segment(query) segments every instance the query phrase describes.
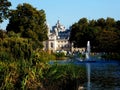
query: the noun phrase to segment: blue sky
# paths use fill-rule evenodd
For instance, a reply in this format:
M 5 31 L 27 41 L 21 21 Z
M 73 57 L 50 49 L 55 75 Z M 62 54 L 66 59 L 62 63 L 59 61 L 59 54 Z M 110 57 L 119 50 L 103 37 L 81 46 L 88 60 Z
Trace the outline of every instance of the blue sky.
M 46 18 L 49 25 L 52 26 L 56 24 L 57 20 L 60 20 L 61 24 L 62 24 L 67 28 L 72 25 L 72 24 L 76 22 L 81 18 L 85 17 L 89 20 L 94 19 L 104 18 L 111 17 L 115 19 L 116 20 L 120 20 L 120 0 L 9 0 L 12 4 L 12 9 L 16 9 L 16 8 L 18 4 L 27 3 L 31 4 L 31 5 L 39 10 L 42 9 L 44 9 L 46 14 Z M 6 21 L 1 25 L 0 29 L 1 28 L 5 29 L 6 25 L 7 25 L 8 21 Z

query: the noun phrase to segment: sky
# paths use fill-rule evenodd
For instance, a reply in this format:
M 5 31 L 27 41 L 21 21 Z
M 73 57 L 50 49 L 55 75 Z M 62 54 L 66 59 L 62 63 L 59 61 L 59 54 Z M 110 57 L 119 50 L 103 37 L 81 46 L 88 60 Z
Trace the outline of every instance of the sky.
M 76 22 L 77 22 L 82 18 L 84 17 L 88 19 L 89 20 L 95 19 L 96 20 L 100 18 L 104 18 L 106 19 L 108 17 L 114 18 L 116 20 L 120 20 L 120 0 L 9 0 L 12 4 L 11 9 L 16 9 L 17 5 L 20 4 L 27 3 L 31 4 L 31 5 L 39 10 L 43 9 L 44 10 L 46 14 L 46 18 L 47 22 L 51 28 L 53 26 L 56 24 L 57 20 L 59 20 L 61 24 L 68 28 L 73 24 Z M 7 19 L 1 26 L 0 24 L 0 28 L 5 29 L 9 21 Z

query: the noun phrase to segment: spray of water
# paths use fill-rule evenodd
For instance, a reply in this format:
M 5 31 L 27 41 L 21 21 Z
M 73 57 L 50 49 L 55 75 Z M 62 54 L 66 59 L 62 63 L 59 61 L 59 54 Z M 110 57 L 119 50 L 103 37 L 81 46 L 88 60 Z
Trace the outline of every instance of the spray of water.
M 86 64 L 87 70 L 87 77 L 88 81 L 87 84 L 87 90 L 90 90 L 90 71 L 91 73 L 90 67 L 90 63 L 88 63 Z M 86 58 L 86 60 L 90 60 L 90 40 L 89 42 L 88 40 L 87 45 Z
M 89 60 L 90 58 L 90 41 L 87 42 L 87 43 L 86 56 L 86 60 Z

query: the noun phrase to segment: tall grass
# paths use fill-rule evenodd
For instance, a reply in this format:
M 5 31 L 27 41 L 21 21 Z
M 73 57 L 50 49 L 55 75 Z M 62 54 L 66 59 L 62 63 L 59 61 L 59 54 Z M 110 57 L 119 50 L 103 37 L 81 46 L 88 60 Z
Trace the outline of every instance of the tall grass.
M 76 66 L 71 64 L 67 65 L 61 65 L 57 64 L 53 65 L 49 65 L 48 63 L 38 62 L 34 65 L 29 63 L 29 62 L 23 60 L 24 62 L 15 61 L 11 62 L 6 62 L 0 61 L 0 90 L 33 90 L 45 88 L 43 89 L 48 90 L 58 90 L 67 88 L 71 87 L 68 85 L 74 84 L 72 85 L 76 86 L 75 82 L 77 81 L 75 80 L 84 80 L 85 76 L 85 68 L 84 68 L 80 66 Z
M 83 67 L 70 64 L 62 65 L 56 64 L 51 66 L 50 66 L 44 74 L 45 74 L 44 77 L 43 83 L 44 83 L 45 88 L 47 88 L 47 90 L 64 90 L 68 89 L 71 90 L 75 90 L 75 89 L 77 86 L 77 80 L 81 80 L 81 83 L 83 79 L 84 80 L 86 75 L 85 68 Z M 69 89 L 70 88 L 72 89 Z

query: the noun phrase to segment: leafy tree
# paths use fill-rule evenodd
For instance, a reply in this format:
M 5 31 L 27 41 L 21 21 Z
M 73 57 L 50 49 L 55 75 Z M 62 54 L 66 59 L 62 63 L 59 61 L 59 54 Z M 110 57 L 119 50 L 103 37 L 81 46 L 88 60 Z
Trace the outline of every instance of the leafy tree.
M 77 22 L 80 24 L 84 25 L 88 25 L 88 21 L 87 18 L 82 18 Z
M 10 2 L 7 0 L 0 0 L 0 23 L 4 22 L 3 21 L 3 19 L 7 19 L 9 15 L 9 7 L 11 6 L 11 2 Z
M 117 35 L 117 33 L 112 31 L 105 30 L 103 31 L 102 32 L 98 34 L 97 39 L 98 43 L 99 41 L 98 47 L 100 51 L 109 53 L 110 52 L 117 52 L 116 46 L 117 46 L 119 38 Z
M 120 21 L 116 21 L 112 18 L 108 17 L 107 19 L 101 18 L 97 20 L 91 20 L 88 22 L 89 21 L 85 18 L 80 19 L 79 21 L 71 26 L 70 41 L 74 43 L 74 46 L 79 47 L 86 47 L 86 43 L 88 40 L 91 41 L 91 49 L 95 51 L 105 52 L 109 53 L 110 52 L 119 53 L 120 49 L 119 47 L 120 43 Z
M 105 29 L 108 30 L 115 30 L 115 22 L 114 18 L 112 18 L 108 17 L 106 20 L 106 24 Z
M 32 38 L 32 40 L 36 40 L 43 41 L 47 39 L 47 31 L 46 18 L 44 10 L 38 10 L 30 5 L 26 3 L 25 2 L 22 6 L 21 4 L 18 5 L 16 10 L 12 10 L 11 13 L 11 15 L 8 26 L 7 27 L 7 32 L 12 31 L 14 31 L 16 33 L 21 33 L 21 36 L 27 38 Z
M 96 20 L 90 20 L 89 22 L 89 26 L 94 27 L 96 24 Z
M 20 38 L 12 37 L 10 38 L 5 38 L 4 40 L 0 40 L 0 53 L 1 51 L 0 55 L 0 59 L 3 60 L 4 60 L 5 57 L 5 60 L 15 60 L 24 59 L 29 60 L 31 56 L 32 51 L 32 47 L 31 42 L 30 44 L 28 39 Z
M 79 24 L 75 23 L 70 27 L 71 30 L 70 35 L 70 39 L 68 39 L 72 42 L 76 39 L 76 35 L 79 29 L 78 25 Z
M 113 27 L 115 24 L 115 22 L 114 18 L 110 18 L 109 16 L 106 20 L 106 26 Z
M 116 28 L 120 29 L 120 20 L 119 20 L 117 21 L 116 22 L 116 26 L 115 24 Z
M 106 24 L 106 23 L 104 18 L 101 18 L 97 20 L 96 26 L 100 26 L 102 30 L 105 26 Z
M 96 35 L 98 32 L 99 31 L 95 28 L 94 27 L 96 23 L 96 22 L 97 21 L 93 20 L 89 23 L 87 19 L 85 18 L 83 18 L 79 20 L 78 23 L 73 24 L 71 28 L 71 30 L 70 41 L 73 42 L 75 47 L 86 47 L 86 43 L 87 41 L 91 41 L 92 45 L 93 46 L 95 45 L 93 44 L 97 45 L 94 43 L 95 41 Z
M 80 47 L 85 45 L 85 41 L 84 44 L 82 40 L 83 40 L 82 36 L 83 38 L 84 29 L 85 31 L 88 27 L 88 20 L 85 18 L 83 18 L 79 20 L 78 23 L 73 24 L 71 28 L 71 30 L 70 41 L 73 42 L 75 47 Z M 81 45 L 80 46 L 80 44 L 81 44 Z

